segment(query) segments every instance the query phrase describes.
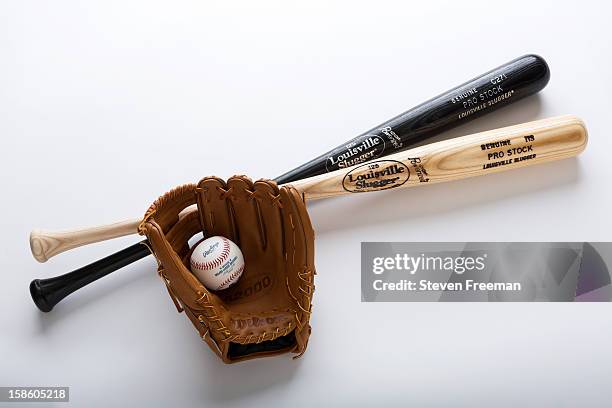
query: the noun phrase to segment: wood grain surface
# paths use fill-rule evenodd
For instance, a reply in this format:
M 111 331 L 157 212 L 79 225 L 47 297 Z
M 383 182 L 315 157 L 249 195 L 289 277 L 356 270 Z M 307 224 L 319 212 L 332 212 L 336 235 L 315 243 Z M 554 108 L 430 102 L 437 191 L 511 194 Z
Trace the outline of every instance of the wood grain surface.
M 583 121 L 575 116 L 569 115 L 545 119 L 493 130 L 426 145 L 395 154 L 357 166 L 291 183 L 296 188 L 304 194 L 306 201 L 347 194 L 368 192 L 396 188 L 411 187 L 462 179 L 568 158 L 576 155 L 583 151 L 587 142 L 587 131 Z

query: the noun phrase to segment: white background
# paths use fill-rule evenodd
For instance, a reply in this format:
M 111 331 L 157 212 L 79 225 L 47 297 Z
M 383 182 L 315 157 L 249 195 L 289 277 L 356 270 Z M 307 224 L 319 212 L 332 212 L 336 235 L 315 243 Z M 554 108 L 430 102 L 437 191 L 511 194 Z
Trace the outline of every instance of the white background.
M 607 2 L 583 1 L 566 6 L 560 1 L 438 1 L 406 2 L 309 1 L 291 5 L 282 1 L 14 1 L 0 3 L 0 112 L 2 211 L 0 310 L 0 385 L 70 385 L 73 406 L 314 406 L 412 405 L 445 406 L 552 406 L 607 405 L 612 374 L 612 310 L 610 304 L 368 304 L 360 302 L 360 241 L 540 241 L 610 240 L 612 194 L 610 188 L 610 103 L 611 27 Z M 183 315 L 178 315 L 155 271 L 151 256 L 69 297 L 48 315 L 36 310 L 28 294 L 29 280 L 62 274 L 136 242 L 137 237 L 124 238 L 63 254 L 43 265 L 31 259 L 27 239 L 31 228 L 60 229 L 91 225 L 140 216 L 156 197 L 177 185 L 211 175 L 250 174 L 253 178 L 274 177 L 407 109 L 526 52 L 541 54 L 551 66 L 551 82 L 537 95 L 443 135 L 453 136 L 565 113 L 581 115 L 591 132 L 588 148 L 579 158 L 450 184 L 329 200 L 310 207 L 317 236 L 317 277 L 311 340 L 304 358 L 294 361 L 287 356 L 224 366 L 202 342 Z

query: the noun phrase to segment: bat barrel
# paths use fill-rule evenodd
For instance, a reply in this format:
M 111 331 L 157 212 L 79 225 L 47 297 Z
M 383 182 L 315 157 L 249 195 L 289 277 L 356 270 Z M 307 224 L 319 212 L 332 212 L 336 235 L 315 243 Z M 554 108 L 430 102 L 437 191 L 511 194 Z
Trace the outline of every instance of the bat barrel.
M 125 266 L 145 257 L 150 254 L 147 241 L 145 240 L 126 248 L 107 257 L 81 268 L 63 275 L 47 279 L 35 279 L 30 284 L 30 293 L 34 302 L 39 309 L 44 312 L 50 312 L 62 299 L 81 288 Z
M 427 101 L 379 125 L 301 166 L 284 174 L 277 179 L 280 184 L 287 183 L 353 166 L 404 150 L 446 130 L 456 127 L 538 92 L 546 86 L 550 78 L 550 70 L 545 60 L 539 56 L 531 54 L 520 57 L 481 75 Z
M 583 151 L 587 143 L 588 135 L 584 122 L 576 116 L 568 115 L 549 118 L 447 140 L 415 148 L 343 170 L 298 181 L 292 184 L 307 200 L 311 200 L 353 193 L 363 193 L 398 188 L 404 188 L 463 179 L 573 157 Z

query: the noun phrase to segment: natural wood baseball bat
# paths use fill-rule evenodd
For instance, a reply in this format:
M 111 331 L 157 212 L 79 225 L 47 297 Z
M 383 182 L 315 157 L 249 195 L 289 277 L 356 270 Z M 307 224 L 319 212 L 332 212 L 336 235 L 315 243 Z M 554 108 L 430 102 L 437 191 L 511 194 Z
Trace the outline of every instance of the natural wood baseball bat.
M 568 115 L 540 120 L 465 136 L 418 147 L 345 169 L 289 183 L 301 192 L 306 200 L 311 200 L 347 194 L 416 186 L 462 179 L 572 157 L 584 150 L 587 142 L 587 130 L 582 120 L 572 115 Z M 142 219 L 133 219 L 103 226 L 56 233 L 34 230 L 30 237 L 30 245 L 34 257 L 41 262 L 64 251 L 92 243 L 136 233 Z M 197 210 L 190 206 L 188 212 Z

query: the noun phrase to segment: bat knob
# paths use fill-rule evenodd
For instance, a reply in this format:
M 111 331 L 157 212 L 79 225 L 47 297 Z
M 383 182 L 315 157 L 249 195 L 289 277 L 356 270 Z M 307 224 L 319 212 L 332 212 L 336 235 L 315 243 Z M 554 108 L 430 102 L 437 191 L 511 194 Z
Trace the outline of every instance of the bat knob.
M 31 282 L 29 288 L 31 296 L 36 306 L 43 312 L 49 312 L 63 299 L 67 296 L 90 283 L 103 277 L 122 267 L 134 262 L 149 255 L 150 251 L 149 246 L 145 240 L 107 257 L 66 274 L 46 279 L 36 279 Z
M 36 279 L 31 282 L 29 287 L 31 296 L 35 304 L 41 311 L 46 312 L 50 312 L 56 304 L 48 301 L 46 294 L 45 285 L 40 279 Z
M 46 250 L 47 245 L 45 240 L 44 235 L 40 230 L 34 230 L 30 233 L 30 237 L 29 239 L 31 252 L 33 256 L 37 261 L 42 263 L 46 262 L 49 258 Z

